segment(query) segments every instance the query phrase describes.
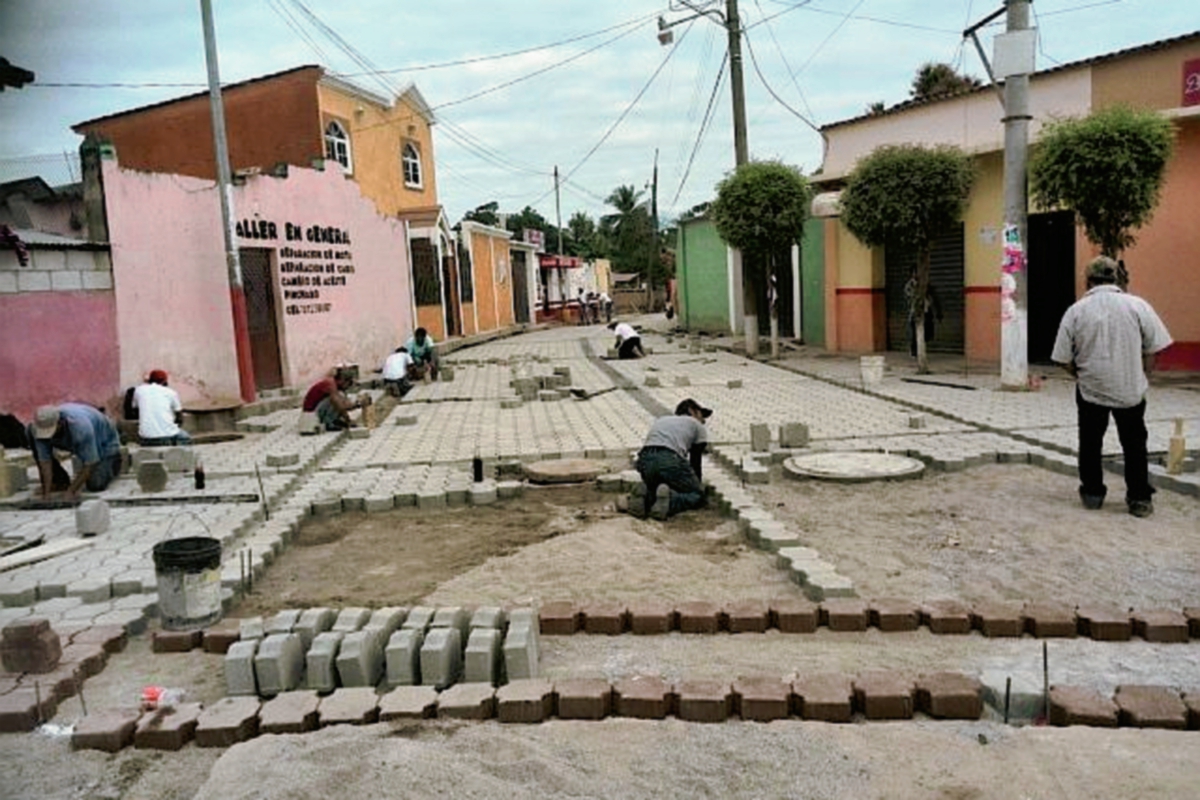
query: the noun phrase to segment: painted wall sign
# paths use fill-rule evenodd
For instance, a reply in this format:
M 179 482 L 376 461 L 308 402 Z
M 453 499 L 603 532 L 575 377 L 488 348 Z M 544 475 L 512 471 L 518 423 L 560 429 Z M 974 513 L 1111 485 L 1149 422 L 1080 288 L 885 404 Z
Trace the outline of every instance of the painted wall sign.
M 1200 59 L 1192 59 L 1184 62 L 1183 69 L 1182 106 L 1188 106 L 1200 105 Z

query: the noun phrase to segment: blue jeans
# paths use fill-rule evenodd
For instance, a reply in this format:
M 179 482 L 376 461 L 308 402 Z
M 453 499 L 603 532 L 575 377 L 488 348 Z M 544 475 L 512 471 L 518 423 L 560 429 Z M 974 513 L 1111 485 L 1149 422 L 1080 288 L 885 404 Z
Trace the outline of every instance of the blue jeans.
M 699 479 L 693 471 L 689 462 L 670 449 L 659 447 L 642 448 L 637 456 L 636 468 L 646 485 L 645 510 L 647 516 L 655 500 L 658 487 L 665 483 L 672 491 L 668 516 L 672 516 L 683 511 L 702 508 L 705 504 L 704 489 Z
M 92 465 L 91 471 L 86 482 L 86 489 L 91 492 L 101 492 L 108 488 L 111 482 L 121 473 L 122 461 L 120 453 L 113 456 L 102 457 L 100 461 Z
M 139 445 L 146 447 L 184 446 L 192 444 L 192 437 L 185 431 L 181 429 L 175 436 L 163 437 L 146 438 L 139 436 Z

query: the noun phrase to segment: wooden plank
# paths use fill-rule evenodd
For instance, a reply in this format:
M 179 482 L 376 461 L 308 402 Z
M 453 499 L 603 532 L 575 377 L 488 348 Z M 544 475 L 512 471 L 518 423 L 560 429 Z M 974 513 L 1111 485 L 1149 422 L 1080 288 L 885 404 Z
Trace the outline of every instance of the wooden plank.
M 58 540 L 8 556 L 0 558 L 0 573 L 51 558 L 86 547 L 91 547 L 94 543 L 95 539 L 71 538 Z

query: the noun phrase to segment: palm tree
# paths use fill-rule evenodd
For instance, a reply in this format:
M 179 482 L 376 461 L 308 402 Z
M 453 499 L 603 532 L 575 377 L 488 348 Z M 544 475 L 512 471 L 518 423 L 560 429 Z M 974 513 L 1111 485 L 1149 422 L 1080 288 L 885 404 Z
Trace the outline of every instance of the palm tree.
M 645 273 L 653 241 L 648 211 L 642 199 L 643 192 L 628 184 L 617 187 L 606 199 L 605 203 L 616 209 L 615 213 L 604 215 L 601 219 L 602 232 L 608 235 L 613 243 L 613 262 L 618 271 Z
M 981 85 L 979 80 L 971 76 L 959 75 L 950 64 L 927 62 L 920 67 L 912 82 L 910 93 L 914 100 L 926 100 L 958 93 L 965 90 L 976 88 Z

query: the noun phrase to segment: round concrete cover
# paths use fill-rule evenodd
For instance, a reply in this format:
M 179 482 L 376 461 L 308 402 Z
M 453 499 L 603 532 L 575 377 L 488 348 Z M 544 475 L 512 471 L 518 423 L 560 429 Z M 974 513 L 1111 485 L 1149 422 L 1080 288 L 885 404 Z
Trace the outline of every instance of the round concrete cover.
M 526 479 L 534 483 L 544 484 L 575 483 L 595 480 L 599 475 L 608 471 L 607 466 L 601 462 L 585 459 L 551 459 L 533 463 L 525 466 Z
M 795 456 L 786 460 L 783 465 L 785 474 L 794 478 L 807 478 L 845 482 L 861 482 L 877 480 L 915 478 L 923 473 L 925 466 L 921 461 L 901 455 L 864 452 L 828 452 Z

